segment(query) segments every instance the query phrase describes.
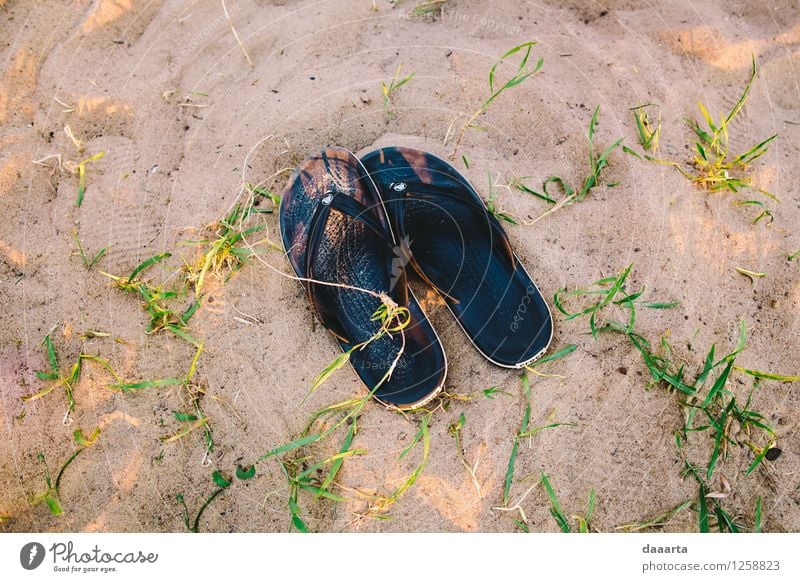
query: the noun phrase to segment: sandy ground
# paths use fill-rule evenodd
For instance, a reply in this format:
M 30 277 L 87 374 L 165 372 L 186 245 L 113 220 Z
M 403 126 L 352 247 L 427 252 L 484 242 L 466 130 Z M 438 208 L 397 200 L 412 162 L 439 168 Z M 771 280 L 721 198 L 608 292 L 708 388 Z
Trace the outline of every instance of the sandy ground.
M 676 171 L 615 151 L 603 182 L 620 182 L 529 226 L 508 226 L 511 242 L 549 299 L 558 288 L 584 285 L 634 263 L 633 286 L 648 285 L 653 298 L 681 301 L 680 309 L 641 313 L 638 329 L 653 341 L 668 330 L 680 356 L 696 369 L 710 344 L 731 348 L 742 317 L 749 326 L 748 350 L 739 358 L 742 366 L 800 374 L 800 265 L 785 258 L 800 247 L 800 167 L 791 161 L 800 153 L 800 11 L 797 1 L 761 3 L 624 0 L 550 2 L 449 0 L 441 18 L 409 18 L 414 2 L 227 0 L 228 11 L 253 65 L 244 58 L 219 1 L 81 0 L 46 2 L 0 0 L 0 419 L 0 529 L 8 531 L 185 531 L 175 494 L 183 493 L 192 513 L 212 490 L 211 470 L 228 472 L 298 434 L 311 411 L 362 391 L 353 371 L 345 367 L 302 405 L 298 404 L 315 376 L 337 353 L 335 342 L 313 320 L 300 288 L 256 261 L 213 291 L 192 321 L 191 332 L 207 343 L 197 371 L 217 447 L 207 461 L 200 431 L 168 445 L 159 440 L 181 427 L 171 412 L 187 408 L 180 391 L 170 386 L 125 394 L 108 390 L 109 375 L 89 364 L 75 390 L 76 408 L 65 425 L 66 398 L 61 388 L 32 403 L 20 400 L 45 386 L 33 373 L 48 367 L 40 341 L 50 329 L 64 369 L 82 352 L 107 357 L 127 382 L 184 374 L 194 348 L 173 336 L 145 334 L 147 319 L 136 298 L 114 289 L 96 269 L 124 275 L 154 253 L 173 252 L 171 260 L 149 272 L 155 282 L 167 280 L 192 249 L 177 244 L 188 231 L 223 216 L 247 180 L 280 190 L 288 168 L 308 153 L 332 142 L 360 153 L 384 144 L 414 145 L 445 155 L 444 137 L 454 119 L 474 111 L 487 94 L 487 72 L 499 55 L 523 41 L 536 40 L 543 71 L 499 98 L 461 145 L 471 168 L 460 167 L 485 195 L 488 175 L 503 184 L 521 175 L 533 186 L 555 173 L 577 184 L 586 172 L 586 127 L 595 104 L 603 108 L 596 142 L 606 146 L 619 137 L 636 146 L 631 106 L 652 102 L 660 105 L 663 119 L 662 156 L 684 160 L 690 136 L 682 118 L 696 115 L 698 99 L 715 111 L 731 107 L 747 79 L 753 52 L 762 67 L 748 104 L 732 131 L 733 147 L 748 146 L 776 132 L 779 138 L 753 167 L 756 183 L 781 198 L 772 223 L 751 224 L 753 210 L 732 204 L 737 196 L 700 193 Z M 522 443 L 510 500 L 515 501 L 546 470 L 567 516 L 585 512 L 587 493 L 596 488 L 595 529 L 606 532 L 697 498 L 697 483 L 683 477 L 672 433 L 684 422 L 673 395 L 647 388 L 648 374 L 637 352 L 619 335 L 591 340 L 584 322 L 556 317 L 555 348 L 576 342 L 580 349 L 546 369 L 563 377 L 533 377 L 533 426 L 553 420 L 578 425 L 547 430 Z M 300 498 L 309 529 L 327 531 L 517 531 L 513 515 L 492 509 L 500 504 L 507 460 L 523 411 L 518 373 L 491 366 L 471 347 L 441 303 L 423 289 L 419 291 L 450 358 L 448 391 L 467 394 L 496 385 L 510 394 L 437 409 L 431 424 L 431 460 L 416 485 L 389 510 L 390 520 L 356 518 L 366 508 L 354 490 L 390 492 L 419 461 L 419 450 L 398 462 L 417 425 L 376 405 L 367 406 L 355 444 L 369 453 L 345 462 L 338 489 L 350 503 Z M 732 485 L 723 507 L 745 527 L 751 527 L 757 497 L 763 497 L 765 531 L 800 531 L 800 400 L 796 384 L 766 382 L 756 396 L 757 407 L 775 425 L 783 455 L 745 477 L 753 453 L 733 445 L 718 470 Z M 261 462 L 256 479 L 236 484 L 209 507 L 200 526 L 203 531 L 287 531 L 286 486 L 276 462 Z M 103 434 L 65 472 L 61 485 L 62 517 L 27 501 L 45 488 L 39 450 L 55 473 L 73 450 L 72 432 L 100 427 Z M 86 201 L 76 208 L 77 176 L 32 162 L 56 154 L 73 163 L 102 151 L 106 156 L 87 165 Z M 533 531 L 558 531 L 540 486 L 521 503 Z M 541 200 L 501 188 L 499 207 L 520 217 L 535 217 L 547 208 Z M 463 452 L 477 467 L 480 497 L 458 457 L 447 427 L 464 412 Z M 393 112 L 384 110 L 380 85 L 400 65 L 415 77 L 395 94 Z M 89 252 L 109 247 L 95 270 L 87 273 L 75 253 L 75 230 Z M 666 531 L 697 531 L 697 513 L 687 508 L 665 526 Z M 712 444 L 706 432 L 694 441 L 701 462 Z M 124 341 L 79 338 L 87 330 L 105 331 Z M 754 283 L 734 271 L 735 266 L 768 273 Z M 63 130 L 66 124 L 86 148 L 80 154 Z M 287 271 L 279 252 L 262 258 Z M 276 239 L 277 217 L 263 218 Z

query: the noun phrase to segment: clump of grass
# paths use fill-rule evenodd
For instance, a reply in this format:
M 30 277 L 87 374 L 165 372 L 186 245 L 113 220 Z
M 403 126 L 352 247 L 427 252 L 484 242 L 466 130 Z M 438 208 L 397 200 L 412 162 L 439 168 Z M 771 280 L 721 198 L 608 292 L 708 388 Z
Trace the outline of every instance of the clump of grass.
M 202 342 L 197 349 L 187 372 L 182 378 L 174 379 L 168 379 L 170 382 L 175 379 L 175 384 L 180 385 L 189 400 L 189 412 L 173 411 L 173 417 L 179 422 L 183 423 L 183 426 L 173 433 L 160 439 L 165 444 L 175 442 L 185 437 L 198 429 L 202 429 L 206 447 L 204 459 L 213 451 L 215 443 L 209 422 L 210 418 L 205 412 L 202 406 L 202 400 L 207 391 L 206 387 L 198 383 L 194 382 L 193 378 L 196 372 L 198 362 L 203 349 Z
M 45 349 L 50 369 L 49 371 L 36 371 L 35 373 L 38 379 L 46 382 L 45 387 L 32 395 L 21 397 L 24 402 L 34 401 L 45 396 L 60 387 L 64 388 L 68 403 L 67 417 L 75 408 L 74 390 L 80 379 L 84 361 L 95 362 L 107 371 L 119 382 L 119 377 L 106 359 L 90 354 L 80 353 L 68 372 L 62 372 L 51 336 L 47 334 L 42 341 L 42 345 Z
M 653 104 L 640 105 L 631 109 L 635 120 L 639 143 L 645 151 L 657 152 L 659 148 L 659 142 L 661 131 L 661 114 L 659 110 L 655 121 L 651 120 L 648 113 L 648 108 L 654 107 Z
M 593 113 L 588 128 L 588 151 L 589 173 L 583 181 L 580 189 L 573 188 L 568 182 L 561 177 L 556 175 L 550 176 L 543 181 L 541 192 L 537 192 L 523 183 L 524 178 L 518 178 L 512 181 L 511 185 L 521 191 L 535 196 L 552 205 L 550 209 L 528 224 L 532 224 L 552 213 L 566 206 L 583 200 L 600 182 L 601 175 L 608 163 L 608 159 L 612 152 L 622 144 L 624 138 L 620 138 L 598 153 L 596 149 L 594 140 L 600 113 L 600 108 L 598 104 Z M 556 201 L 557 194 L 548 190 L 551 185 L 560 188 L 564 194 L 560 200 Z M 613 187 L 617 184 L 607 184 L 607 187 Z
M 673 309 L 681 304 L 675 301 L 663 302 L 655 301 L 644 302 L 642 298 L 647 288 L 643 287 L 638 291 L 629 293 L 626 289 L 626 282 L 633 266 L 628 264 L 618 275 L 604 278 L 594 282 L 590 286 L 569 291 L 565 287 L 554 294 L 554 305 L 564 315 L 568 321 L 588 315 L 591 334 L 595 339 L 600 331 L 612 330 L 633 333 L 635 322 L 637 305 L 652 309 Z M 608 305 L 618 306 L 629 311 L 628 321 L 624 323 L 610 321 L 601 329 L 597 324 L 597 318 Z M 568 311 L 565 307 L 565 300 L 577 297 L 589 299 L 588 305 L 574 312 Z
M 540 70 L 544 61 L 540 57 L 535 66 L 531 69 L 528 64 L 532 50 L 537 43 L 532 41 L 521 44 L 510 49 L 499 58 L 490 69 L 488 79 L 489 95 L 477 110 L 468 118 L 459 131 L 455 140 L 453 150 L 450 156 L 451 161 L 455 158 L 466 131 L 471 128 L 482 129 L 474 123 L 479 117 L 486 112 L 491 104 L 504 92 L 518 85 Z M 523 52 L 524 53 L 517 65 L 516 71 L 506 82 L 501 85 L 496 84 L 496 74 L 498 66 L 510 57 Z
M 409 14 L 413 17 L 434 17 L 441 16 L 444 10 L 444 6 L 448 0 L 426 0 L 416 5 Z
M 797 251 L 787 256 L 787 261 L 791 262 L 791 261 L 795 260 L 799 255 L 800 257 L 800 250 Z
M 762 156 L 768 149 L 768 144 L 776 138 L 776 133 L 739 155 L 732 155 L 729 146 L 729 127 L 746 103 L 757 72 L 757 63 L 753 56 L 751 75 L 740 98 L 727 115 L 720 115 L 719 122 L 715 123 L 707 108 L 700 102 L 699 107 L 706 125 L 702 126 L 696 119 L 687 121 L 698 138 L 695 147 L 697 154 L 692 162 L 696 172 L 687 174 L 697 185 L 709 191 L 727 190 L 736 193 L 741 188 L 752 188 L 776 201 L 776 198 L 764 190 L 753 188 L 750 176 L 744 174 L 740 177 L 732 176 L 731 172 L 746 172 L 750 163 Z
M 107 251 L 107 247 L 102 248 L 94 255 L 90 258 L 86 253 L 76 230 L 72 235 L 76 243 L 79 254 L 86 269 L 89 271 L 97 264 Z
M 152 334 L 167 331 L 195 346 L 199 347 L 201 342 L 188 333 L 188 322 L 200 307 L 204 297 L 203 292 L 208 276 L 212 275 L 225 283 L 265 246 L 280 250 L 280 248 L 267 237 L 252 243 L 246 240 L 248 236 L 266 229 L 264 224 L 245 226 L 245 222 L 254 214 L 271 213 L 273 209 L 259 207 L 261 200 L 268 200 L 276 208 L 281 198 L 268 190 L 252 184 L 245 184 L 252 197 L 247 204 L 236 203 L 228 214 L 222 219 L 209 224 L 201 229 L 209 237 L 186 242 L 199 247 L 203 250 L 192 263 L 185 261 L 179 277 L 171 286 L 155 285 L 139 276 L 148 269 L 171 257 L 173 253 L 165 252 L 152 256 L 137 266 L 128 277 L 119 276 L 100 272 L 111 279 L 119 289 L 139 296 L 143 301 L 143 307 L 150 317 L 147 333 Z M 194 289 L 194 300 L 178 311 L 171 305 L 175 302 L 184 300 L 190 287 Z
M 752 163 L 768 151 L 768 145 L 777 138 L 778 133 L 768 137 L 740 154 L 732 154 L 730 146 L 730 127 L 747 102 L 752 86 L 757 74 L 757 63 L 753 55 L 751 73 L 742 93 L 733 107 L 727 114 L 721 113 L 717 122 L 703 103 L 698 103 L 703 122 L 693 119 L 686 120 L 696 139 L 692 149 L 695 153 L 693 159 L 686 163 L 656 158 L 650 155 L 641 156 L 630 148 L 625 148 L 626 152 L 646 160 L 673 166 L 699 188 L 711 192 L 729 191 L 735 194 L 744 189 L 752 190 L 779 204 L 779 199 L 767 191 L 754 186 L 749 169 Z M 740 205 L 756 206 L 762 209 L 753 221 L 754 224 L 765 218 L 771 218 L 772 214 L 763 201 L 757 200 L 739 201 Z M 643 135 L 637 119 L 637 130 L 640 134 L 640 142 L 647 151 L 647 129 Z M 660 124 L 656 130 L 651 130 L 650 134 L 659 134 Z M 641 109 L 634 107 L 634 114 Z M 644 134 L 645 140 L 641 139 Z
M 631 293 L 624 286 L 631 269 L 629 265 L 616 276 L 601 279 L 588 287 L 569 292 L 562 290 L 555 294 L 555 306 L 569 319 L 588 316 L 590 332 L 595 338 L 600 333 L 624 334 L 639 353 L 652 378 L 651 387 L 660 386 L 679 395 L 677 402 L 685 412 L 685 423 L 676 433 L 676 443 L 679 453 L 684 460 L 684 475 L 695 477 L 700 487 L 698 506 L 701 531 L 707 528 L 710 511 L 725 530 L 733 531 L 738 527 L 723 510 L 719 498 L 707 498 L 711 488 L 708 484 L 720 461 L 726 460 L 729 445 L 747 446 L 755 457 L 744 473 L 748 476 L 766 459 L 779 457 L 776 433 L 765 415 L 753 409 L 753 400 L 763 380 L 787 382 L 800 381 L 800 376 L 791 376 L 740 367 L 734 362 L 746 345 L 746 326 L 742 320 L 738 342 L 731 352 L 718 358 L 713 344 L 708 351 L 701 368 L 693 376 L 686 371 L 687 363 L 676 364 L 672 357 L 673 350 L 665 336 L 661 338 L 661 350 L 656 350 L 635 328 L 637 304 L 660 309 L 677 306 L 672 302 L 643 303 L 644 289 Z M 708 462 L 704 468 L 695 466 L 688 461 L 683 448 L 690 443 L 690 436 L 696 433 L 710 433 L 712 443 Z M 735 373 L 741 373 L 756 379 L 743 400 L 728 387 Z M 585 306 L 574 310 L 565 309 L 566 296 L 583 298 Z M 612 306 L 628 314 L 623 320 L 606 317 L 605 311 Z
M 60 468 L 54 481 L 53 480 L 43 452 L 40 451 L 37 455 L 38 460 L 44 465 L 44 472 L 45 490 L 41 493 L 31 499 L 30 504 L 35 505 L 44 502 L 53 515 L 58 516 L 63 515 L 63 509 L 60 497 L 60 485 L 64 472 L 80 453 L 95 443 L 101 432 L 98 427 L 87 437 L 80 428 L 73 432 L 73 437 L 77 448 Z
M 393 104 L 392 100 L 395 93 L 401 87 L 413 79 L 416 73 L 412 73 L 403 77 L 399 77 L 403 66 L 401 62 L 396 69 L 391 80 L 387 83 L 381 80 L 381 87 L 384 105 L 387 112 L 391 111 Z
M 371 395 L 367 395 L 346 400 L 323 408 L 314 413 L 300 436 L 269 451 L 257 459 L 258 462 L 272 457 L 276 457 L 287 481 L 289 489 L 288 506 L 292 527 L 301 532 L 307 532 L 308 528 L 302 517 L 299 501 L 301 491 L 310 494 L 317 499 L 324 498 L 339 502 L 346 500 L 332 491 L 332 487 L 345 459 L 350 456 L 363 454 L 367 451 L 350 448 L 357 431 L 357 424 L 360 414 Z M 325 439 L 342 427 L 346 427 L 345 434 L 337 453 L 326 457 L 319 461 L 313 462 L 313 456 L 305 452 L 308 447 Z M 311 471 L 304 469 L 309 465 L 313 467 Z M 320 474 L 326 468 L 324 476 Z
M 245 244 L 248 236 L 264 230 L 266 225 L 259 224 L 245 228 L 244 223 L 251 215 L 260 211 L 253 204 L 245 205 L 236 203 L 226 217 L 205 226 L 203 230 L 209 237 L 199 240 L 188 241 L 188 244 L 198 245 L 204 250 L 193 264 L 185 264 L 184 271 L 186 279 L 194 288 L 196 299 L 201 297 L 207 275 L 211 274 L 224 283 L 228 282 L 248 261 L 254 255 L 258 254 L 263 246 L 279 250 L 281 249 L 267 237 L 250 244 Z M 275 203 L 276 199 L 272 193 L 253 186 L 251 190 L 255 196 L 265 197 Z
M 161 285 L 155 285 L 138 277 L 147 269 L 171 257 L 171 253 L 165 252 L 149 258 L 138 265 L 128 277 L 118 276 L 103 272 L 101 273 L 113 280 L 116 286 L 123 291 L 138 295 L 143 301 L 142 306 L 150 317 L 146 333 L 153 334 L 163 331 L 168 331 L 195 346 L 199 346 L 200 342 L 187 333 L 188 322 L 200 306 L 200 300 L 196 299 L 181 314 L 175 310 L 168 304 L 187 295 L 185 289 L 177 288 L 165 288 Z
M 572 531 L 568 520 L 564 514 L 556 494 L 550 483 L 548 476 L 543 472 L 541 474 L 541 482 L 545 490 L 551 505 L 550 512 L 563 533 L 571 533 Z M 576 515 L 572 517 L 577 521 L 579 533 L 589 533 L 591 521 L 594 513 L 596 501 L 595 489 L 591 489 L 589 496 L 586 515 L 584 516 Z

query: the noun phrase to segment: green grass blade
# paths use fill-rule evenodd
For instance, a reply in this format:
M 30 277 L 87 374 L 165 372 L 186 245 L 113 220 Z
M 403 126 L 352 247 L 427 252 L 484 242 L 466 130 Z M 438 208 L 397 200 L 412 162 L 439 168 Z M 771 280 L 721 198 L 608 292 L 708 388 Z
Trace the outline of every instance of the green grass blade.
M 728 378 L 731 370 L 733 367 L 733 360 L 729 360 L 726 367 L 717 379 L 701 405 L 702 409 L 706 409 L 713 400 L 718 396 L 719 392 L 723 389 Z
M 311 434 L 299 438 L 282 445 L 273 449 L 256 459 L 259 461 L 263 460 L 272 456 L 279 455 L 306 446 L 315 442 L 321 438 L 323 434 Z
M 117 383 L 109 385 L 109 388 L 117 390 L 126 391 L 137 390 L 149 388 L 154 388 L 173 385 L 179 385 L 183 383 L 183 380 L 179 378 L 166 378 L 162 379 L 142 381 L 133 383 Z
M 561 529 L 565 533 L 571 533 L 571 529 L 567 520 L 564 515 L 556 495 L 552 487 L 546 474 L 542 471 L 541 476 L 541 482 L 545 489 L 551 504 L 551 513 Z
M 57 497 L 50 494 L 47 494 L 44 499 L 51 513 L 55 516 L 59 516 L 63 514 L 63 509 L 60 502 Z
M 503 499 L 503 505 L 507 507 L 509 499 L 509 494 L 513 479 L 515 468 L 515 464 L 518 453 L 518 440 L 516 435 L 513 442 L 512 450 L 508 462 L 504 480 Z
M 762 502 L 763 500 L 761 496 L 757 497 L 755 511 L 754 527 L 753 529 L 754 533 L 762 533 Z
M 701 484 L 699 491 L 699 510 L 698 512 L 699 528 L 700 533 L 709 533 L 709 517 L 707 503 L 705 495 L 705 487 Z
M 309 531 L 305 523 L 302 519 L 300 515 L 300 511 L 299 507 L 294 499 L 290 497 L 288 501 L 291 517 L 292 524 L 299 532 L 304 533 L 308 533 Z
M 136 277 L 136 276 L 149 267 L 154 265 L 172 256 L 170 252 L 166 252 L 154 256 L 146 260 L 137 266 L 132 272 L 127 281 L 130 284 Z
M 769 380 L 773 380 L 786 383 L 800 381 L 800 376 L 794 376 L 784 375 L 756 370 L 735 366 L 735 369 L 753 377 Z
M 344 458 L 340 457 L 334 461 L 329 471 L 320 486 L 320 490 L 327 490 L 334 481 L 344 462 Z M 354 438 L 356 431 L 356 421 L 351 422 L 351 423 L 345 438 L 340 449 L 340 456 L 348 452 Z
M 54 345 L 51 338 L 49 334 L 44 337 L 43 343 L 46 348 L 48 359 L 51 368 L 51 372 L 57 376 L 59 372 L 59 367 L 58 360 L 56 354 Z

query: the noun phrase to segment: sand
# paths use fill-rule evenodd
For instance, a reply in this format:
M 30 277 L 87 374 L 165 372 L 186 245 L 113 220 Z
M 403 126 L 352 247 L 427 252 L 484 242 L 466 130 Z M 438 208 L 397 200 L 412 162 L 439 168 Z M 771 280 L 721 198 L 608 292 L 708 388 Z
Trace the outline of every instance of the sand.
M 317 373 L 337 355 L 336 342 L 314 321 L 299 286 L 255 260 L 224 285 L 211 283 L 209 296 L 192 321 L 191 332 L 206 343 L 197 371 L 217 447 L 207 460 L 200 430 L 168 445 L 159 440 L 181 427 L 171 411 L 187 409 L 186 397 L 174 386 L 123 393 L 108 390 L 109 375 L 88 363 L 75 392 L 76 407 L 65 425 L 66 398 L 61 388 L 31 403 L 20 400 L 45 386 L 33 373 L 48 368 L 41 341 L 50 330 L 64 369 L 82 352 L 107 357 L 127 382 L 182 375 L 193 355 L 193 346 L 164 333 L 146 335 L 147 318 L 138 299 L 113 288 L 99 270 L 125 275 L 150 255 L 172 251 L 172 259 L 148 272 L 155 283 L 167 280 L 192 248 L 178 245 L 196 228 L 224 216 L 245 180 L 280 190 L 296 161 L 330 143 L 361 153 L 383 144 L 411 145 L 448 155 L 443 140 L 455 118 L 471 114 L 487 95 L 487 73 L 500 54 L 523 41 L 537 40 L 534 56 L 545 58 L 541 72 L 496 100 L 461 145 L 471 167 L 455 162 L 486 196 L 489 176 L 500 185 L 522 175 L 532 187 L 554 173 L 578 184 L 586 172 L 586 128 L 595 105 L 602 106 L 596 143 L 605 147 L 619 137 L 638 151 L 630 107 L 655 102 L 662 110 L 662 156 L 686 161 L 690 136 L 682 118 L 696 115 L 699 99 L 715 112 L 731 107 L 748 78 L 751 53 L 762 67 L 746 107 L 730 132 L 735 149 L 776 133 L 780 136 L 752 169 L 757 184 L 780 197 L 773 220 L 752 225 L 753 209 L 732 204 L 755 196 L 701 193 L 675 170 L 614 151 L 602 182 L 587 198 L 529 226 L 508 226 L 509 238 L 548 299 L 561 287 L 582 286 L 633 263 L 631 289 L 646 285 L 653 299 L 681 301 L 679 309 L 640 312 L 638 331 L 655 342 L 667 331 L 679 356 L 696 370 L 711 343 L 732 350 L 743 318 L 750 333 L 740 365 L 787 374 L 800 374 L 800 261 L 786 261 L 800 246 L 800 168 L 793 161 L 800 151 L 800 13 L 796 0 L 755 3 L 626 0 L 539 2 L 449 0 L 441 17 L 409 18 L 415 2 L 227 0 L 228 13 L 253 65 L 240 50 L 220 2 L 104 0 L 39 3 L 0 1 L 0 414 L 0 529 L 7 531 L 186 531 L 175 495 L 182 492 L 192 513 L 213 490 L 211 471 L 231 472 L 299 433 L 311 411 L 363 391 L 353 371 L 345 366 L 304 403 L 299 404 Z M 621 335 L 587 336 L 587 322 L 557 316 L 553 350 L 575 342 L 577 351 L 543 370 L 559 377 L 532 377 L 532 426 L 554 421 L 578 425 L 548 430 L 522 442 L 511 494 L 512 505 L 546 471 L 567 516 L 584 513 L 591 488 L 598 498 L 592 527 L 601 532 L 644 519 L 698 497 L 697 483 L 683 477 L 673 434 L 683 423 L 682 409 L 663 388 L 650 389 L 641 357 Z M 418 424 L 373 404 L 366 407 L 354 445 L 369 452 L 345 462 L 336 490 L 351 499 L 347 504 L 301 497 L 305 521 L 313 531 L 516 531 L 519 514 L 499 511 L 508 456 L 524 410 L 518 373 L 491 366 L 473 349 L 439 300 L 415 283 L 449 356 L 448 392 L 472 395 L 495 385 L 509 394 L 450 404 L 432 415 L 430 461 L 414 487 L 389 509 L 390 520 L 359 519 L 367 505 L 355 491 L 390 493 L 420 461 L 418 449 L 398 463 L 397 456 L 415 435 Z M 764 382 L 755 405 L 775 427 L 783 455 L 745 476 L 754 453 L 734 444 L 718 469 L 732 489 L 722 505 L 744 527 L 752 527 L 756 499 L 762 496 L 765 531 L 800 531 L 800 400 L 797 383 Z M 274 459 L 260 463 L 256 479 L 237 482 L 208 507 L 201 531 L 288 531 L 287 486 Z M 60 486 L 63 516 L 27 501 L 45 489 L 40 450 L 54 473 L 74 450 L 72 432 L 100 427 L 103 433 L 65 472 Z M 558 532 L 543 488 L 535 486 L 522 503 L 531 531 Z M 529 195 L 499 187 L 501 210 L 533 219 L 548 207 Z M 57 169 L 55 153 L 74 163 L 102 151 L 105 156 L 88 164 L 85 200 L 76 208 L 77 176 Z M 457 454 L 447 427 L 464 412 L 464 457 L 477 465 L 478 492 Z M 415 77 L 394 94 L 391 112 L 384 108 L 380 85 L 400 65 Z M 686 508 L 661 529 L 668 531 L 697 531 L 697 512 Z M 90 253 L 109 249 L 90 273 L 75 254 L 74 231 Z M 707 462 L 711 436 L 692 437 L 698 462 Z M 767 273 L 752 284 L 735 266 Z M 108 332 L 121 340 L 79 337 L 88 330 Z M 288 273 L 280 252 L 261 258 Z M 277 239 L 277 216 L 263 215 L 269 234 Z M 86 149 L 81 154 L 63 130 L 67 124 Z

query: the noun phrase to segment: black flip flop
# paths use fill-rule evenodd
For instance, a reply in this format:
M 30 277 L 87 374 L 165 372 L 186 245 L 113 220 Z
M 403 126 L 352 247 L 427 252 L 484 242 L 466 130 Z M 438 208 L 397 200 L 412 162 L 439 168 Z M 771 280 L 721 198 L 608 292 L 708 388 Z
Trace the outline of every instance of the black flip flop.
M 475 190 L 461 174 L 447 162 L 427 152 L 406 147 L 388 147 L 368 153 L 360 159 L 379 189 L 398 239 L 407 241 L 415 270 L 440 293 L 458 322 L 477 349 L 490 361 L 502 367 L 520 368 L 536 360 L 544 354 L 552 339 L 553 327 L 549 308 L 535 284 L 512 250 L 506 234 L 496 218 L 489 213 Z
M 444 384 L 447 366 L 445 356 L 438 337 L 407 285 L 401 256 L 376 187 L 359 161 L 352 153 L 342 148 L 330 147 L 304 160 L 287 183 L 280 206 L 280 226 L 283 244 L 297 277 L 321 282 L 302 281 L 309 301 L 323 325 L 336 337 L 343 351 L 348 351 L 373 337 L 380 328 L 380 323 L 371 319 L 383 301 L 360 290 L 320 283 L 331 283 L 369 290 L 386 295 L 399 305 L 407 307 L 411 321 L 403 331 L 385 335 L 352 352 L 349 361 L 368 389 L 375 390 L 374 397 L 386 404 L 401 408 L 421 407 L 439 392 Z M 395 359 L 396 365 L 389 378 L 384 379 Z

